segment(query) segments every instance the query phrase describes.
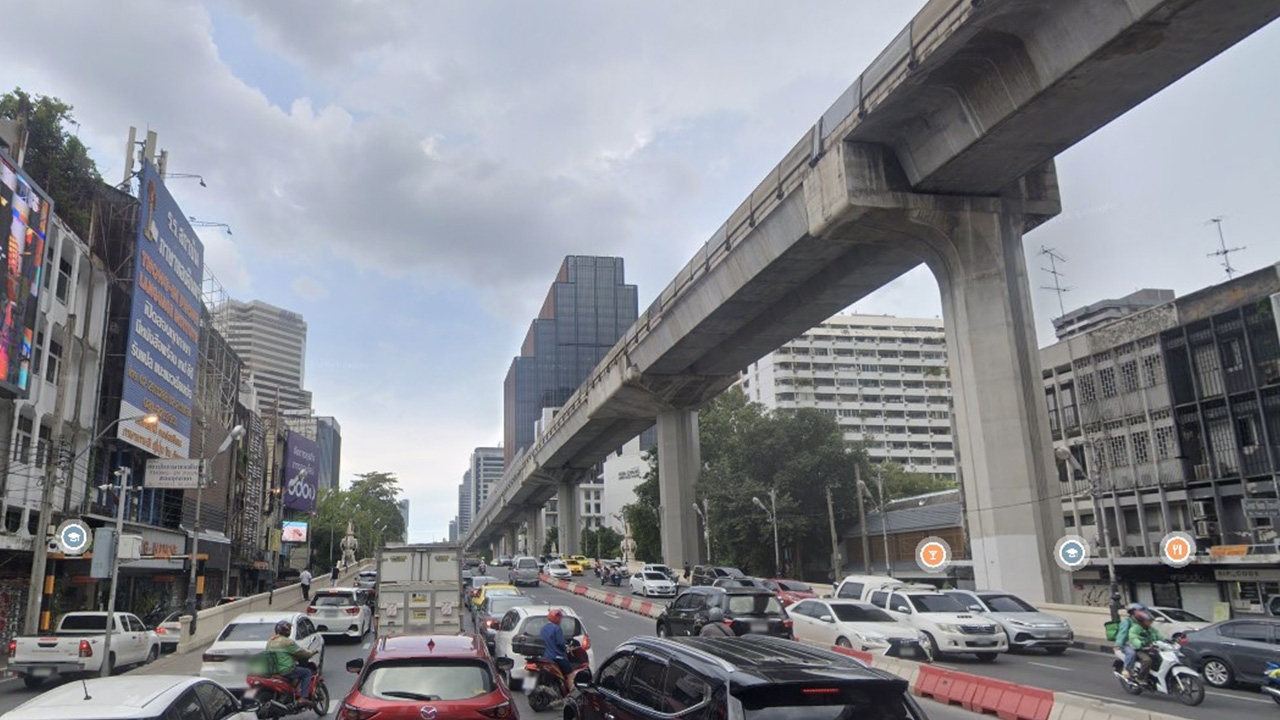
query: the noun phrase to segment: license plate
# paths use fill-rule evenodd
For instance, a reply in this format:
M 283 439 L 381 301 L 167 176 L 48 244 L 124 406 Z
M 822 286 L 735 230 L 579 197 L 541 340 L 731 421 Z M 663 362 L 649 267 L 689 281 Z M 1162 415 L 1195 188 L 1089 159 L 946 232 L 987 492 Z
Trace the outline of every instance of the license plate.
M 899 651 L 899 655 L 904 658 L 910 658 L 916 656 L 916 649 L 913 647 L 902 647 Z
M 1048 633 L 1048 637 L 1058 639 L 1066 639 L 1070 634 L 1066 631 L 1052 631 Z
M 750 624 L 751 629 L 755 632 L 767 632 L 769 628 L 768 622 L 757 621 Z
M 969 645 L 976 647 L 992 647 L 998 644 L 994 641 L 972 641 Z
M 29 675 L 36 677 L 46 677 L 50 676 L 53 672 L 51 668 L 34 668 L 29 671 Z

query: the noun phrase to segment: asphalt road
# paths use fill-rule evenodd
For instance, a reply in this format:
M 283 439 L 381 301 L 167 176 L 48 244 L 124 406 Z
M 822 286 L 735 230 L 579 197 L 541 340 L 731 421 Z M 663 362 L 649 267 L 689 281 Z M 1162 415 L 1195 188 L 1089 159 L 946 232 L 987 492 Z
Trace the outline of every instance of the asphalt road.
M 1275 719 L 1277 706 L 1271 699 L 1254 690 L 1218 690 L 1208 687 L 1206 699 L 1199 707 L 1189 708 L 1170 697 L 1145 695 L 1134 697 L 1125 695 L 1112 674 L 1110 657 L 1088 651 L 1072 650 L 1063 655 L 1052 657 L 1038 651 L 1002 655 L 995 663 L 983 663 L 970 656 L 949 656 L 937 664 L 942 667 L 1061 692 L 1070 692 L 1121 706 L 1141 708 L 1198 720 L 1231 720 Z M 526 592 L 549 604 L 560 604 L 571 608 L 581 616 L 587 626 L 598 662 L 607 655 L 607 650 L 635 635 L 655 635 L 655 622 L 650 619 L 546 586 Z M 931 718 L 977 718 L 975 714 L 930 702 L 928 711 Z

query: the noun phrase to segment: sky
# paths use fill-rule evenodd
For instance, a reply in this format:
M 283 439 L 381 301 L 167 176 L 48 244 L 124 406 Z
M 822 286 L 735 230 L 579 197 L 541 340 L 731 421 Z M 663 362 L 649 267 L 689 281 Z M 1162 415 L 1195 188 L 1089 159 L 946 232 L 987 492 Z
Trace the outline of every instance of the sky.
M 410 541 L 439 540 L 456 512 L 456 491 L 472 448 L 501 441 L 503 377 L 565 254 L 622 255 L 643 308 L 924 3 L 887 0 L 761 2 L 757 0 L 549 2 L 334 0 L 318 5 L 302 0 L 129 0 L 79 4 L 61 0 L 24 4 L 17 32 L 7 33 L 0 87 L 56 96 L 74 106 L 77 132 L 112 183 L 122 179 L 128 127 L 157 131 L 172 173 L 200 173 L 207 183 L 171 179 L 170 189 L 187 214 L 233 228 L 202 230 L 208 267 L 234 298 L 263 300 L 303 314 L 309 325 L 306 379 L 317 413 L 336 416 L 343 428 L 343 480 L 368 470 L 395 471 L 411 504 Z M 1273 23 L 1057 158 L 1064 212 L 1025 237 L 1040 339 L 1047 345 L 1059 306 L 1039 250 L 1048 246 L 1065 257 L 1066 309 L 1151 286 L 1187 293 L 1226 278 L 1211 253 L 1219 242 L 1208 218 L 1221 217 L 1235 268 L 1250 271 L 1280 260 L 1270 208 L 1280 186 L 1280 73 L 1280 27 Z M 939 317 L 938 286 L 921 267 L 855 305 L 856 312 Z

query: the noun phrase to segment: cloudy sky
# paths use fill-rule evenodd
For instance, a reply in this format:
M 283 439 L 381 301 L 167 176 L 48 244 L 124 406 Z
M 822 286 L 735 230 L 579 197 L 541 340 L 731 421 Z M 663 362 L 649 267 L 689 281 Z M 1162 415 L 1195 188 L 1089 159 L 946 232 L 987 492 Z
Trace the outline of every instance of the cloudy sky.
M 503 2 L 480 0 L 416 3 L 375 0 L 279 0 L 58 2 L 25 3 L 6 39 L 0 86 L 60 97 L 74 106 L 79 129 L 107 179 L 120 180 L 128 126 L 155 130 L 171 155 L 170 172 L 201 173 L 209 188 L 175 179 L 170 188 L 189 215 L 232 225 L 234 236 L 203 231 L 208 265 L 234 297 L 260 299 L 303 313 L 310 324 L 307 381 L 319 413 L 337 415 L 344 429 L 344 475 L 375 469 L 397 472 L 412 503 L 411 540 L 439 539 L 456 510 L 456 488 L 472 447 L 501 440 L 501 380 L 564 254 L 621 254 L 644 306 L 923 3 L 898 0 L 760 2 L 756 0 Z M 1280 27 L 1268 27 L 1058 158 L 1065 212 L 1025 239 L 1036 287 L 1048 283 L 1035 252 L 1049 245 L 1067 257 L 1068 308 L 1148 286 L 1188 292 L 1226 277 L 1207 255 L 1218 243 L 1208 218 L 1223 215 L 1235 266 L 1248 271 L 1280 260 L 1270 209 L 1280 187 Z M 858 312 L 938 316 L 937 284 L 922 268 L 855 306 Z M 1042 341 L 1057 310 L 1056 295 L 1035 291 Z

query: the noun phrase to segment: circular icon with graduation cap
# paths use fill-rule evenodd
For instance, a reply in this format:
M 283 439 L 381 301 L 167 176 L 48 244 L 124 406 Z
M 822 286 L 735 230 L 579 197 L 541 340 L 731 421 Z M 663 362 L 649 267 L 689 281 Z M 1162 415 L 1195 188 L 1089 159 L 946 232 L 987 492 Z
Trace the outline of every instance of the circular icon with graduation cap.
M 1082 568 L 1088 564 L 1091 554 L 1089 544 L 1083 537 L 1076 535 L 1068 535 L 1061 538 L 1055 546 L 1054 557 L 1058 565 L 1068 572 L 1073 572 Z
M 56 536 L 56 542 L 60 550 L 67 555 L 80 555 L 87 551 L 92 541 L 92 535 L 88 528 L 80 520 L 67 520 L 59 526 Z

